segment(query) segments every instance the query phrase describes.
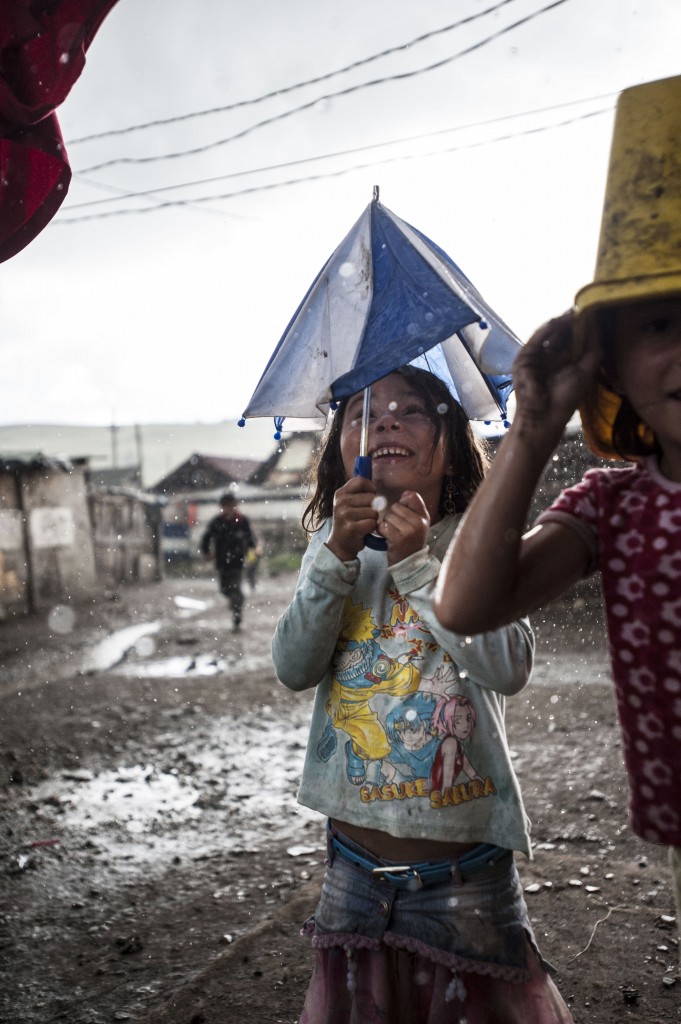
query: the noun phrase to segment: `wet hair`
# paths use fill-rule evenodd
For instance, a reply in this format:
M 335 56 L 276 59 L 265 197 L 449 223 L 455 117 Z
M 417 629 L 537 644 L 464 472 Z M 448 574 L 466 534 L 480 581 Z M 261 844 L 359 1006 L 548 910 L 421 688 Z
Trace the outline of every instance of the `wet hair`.
M 611 454 L 628 461 L 634 461 L 652 454 L 660 456 L 662 452 L 659 442 L 652 431 L 634 409 L 626 396 L 620 394 L 617 383 L 616 356 L 617 341 L 615 308 L 611 307 L 599 311 L 597 325 L 603 352 L 603 356 L 594 387 L 587 395 L 580 408 L 585 432 L 591 434 L 601 453 L 607 457 Z M 616 407 L 614 417 L 607 413 Z
M 459 403 L 454 400 L 445 383 L 427 370 L 407 365 L 395 371 L 423 401 L 426 415 L 434 427 L 433 456 L 440 439 L 444 435 L 447 460 L 455 467 L 455 474 L 443 476 L 439 507 L 441 515 L 464 511 L 470 502 L 488 467 L 489 461 L 486 444 L 473 433 L 470 423 Z M 334 494 L 347 480 L 341 454 L 341 437 L 347 400 L 343 400 L 333 415 L 332 421 L 313 457 L 309 478 L 309 490 L 312 496 L 303 514 L 302 523 L 308 533 L 316 531 L 332 514 Z

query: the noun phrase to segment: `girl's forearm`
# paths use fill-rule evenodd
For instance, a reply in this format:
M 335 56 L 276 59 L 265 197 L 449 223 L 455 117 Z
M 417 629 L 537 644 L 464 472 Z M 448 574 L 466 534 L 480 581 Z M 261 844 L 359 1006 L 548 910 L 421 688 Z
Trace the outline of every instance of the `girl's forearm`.
M 339 561 L 322 541 L 318 535 L 311 543 L 303 561 L 300 577 L 293 600 L 278 621 L 272 643 L 273 663 L 279 679 L 290 689 L 299 691 L 316 686 L 327 670 L 334 653 L 340 628 L 344 601 L 353 588 L 359 572 L 359 563 L 345 564 Z

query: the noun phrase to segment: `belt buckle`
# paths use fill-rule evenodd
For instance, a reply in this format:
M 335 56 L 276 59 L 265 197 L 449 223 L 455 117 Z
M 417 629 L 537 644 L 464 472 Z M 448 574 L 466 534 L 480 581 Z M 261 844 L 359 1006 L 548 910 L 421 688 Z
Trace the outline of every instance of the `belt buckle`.
M 398 885 L 403 881 L 406 888 L 412 881 L 416 883 L 413 887 L 415 889 L 421 889 L 424 885 L 423 881 L 418 871 L 412 865 L 391 865 L 389 866 L 380 866 L 372 869 L 372 875 L 381 881 Z M 403 875 L 403 879 L 395 879 L 385 878 L 386 875 L 394 875 Z

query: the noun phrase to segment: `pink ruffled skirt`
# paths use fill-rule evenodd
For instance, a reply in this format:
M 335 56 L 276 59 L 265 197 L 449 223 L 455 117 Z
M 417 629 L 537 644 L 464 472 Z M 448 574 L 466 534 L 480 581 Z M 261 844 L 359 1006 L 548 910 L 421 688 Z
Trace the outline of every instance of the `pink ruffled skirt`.
M 542 966 L 528 942 L 527 961 L 530 977 L 528 981 L 516 982 L 474 973 L 459 973 L 422 955 L 384 946 L 378 949 L 347 949 L 337 946 L 318 951 L 315 967 L 299 1024 L 452 1024 L 573 1024 L 573 1019 L 550 977 Z

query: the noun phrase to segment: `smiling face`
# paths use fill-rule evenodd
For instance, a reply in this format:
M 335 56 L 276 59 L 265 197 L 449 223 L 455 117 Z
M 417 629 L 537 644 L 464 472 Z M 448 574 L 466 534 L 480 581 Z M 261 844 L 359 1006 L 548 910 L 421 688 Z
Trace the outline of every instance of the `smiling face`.
M 379 494 L 385 496 L 389 504 L 395 503 L 406 489 L 421 493 L 433 523 L 440 517 L 438 509 L 443 477 L 451 469 L 443 431 L 437 438 L 437 430 L 425 400 L 409 382 L 397 373 L 393 373 L 372 385 L 368 438 L 368 453 L 372 460 L 373 479 Z M 348 479 L 353 475 L 355 458 L 359 456 L 363 401 L 363 392 L 349 398 L 345 409 L 340 440 L 341 459 Z
M 472 709 L 468 706 L 458 706 L 455 712 L 452 721 L 452 732 L 455 737 L 461 740 L 468 739 L 472 734 L 474 725 Z
M 615 329 L 615 365 L 617 390 L 624 394 L 642 421 L 653 431 L 663 450 L 661 469 L 672 479 L 681 481 L 681 299 L 661 299 L 641 302 L 619 308 L 616 314 Z

